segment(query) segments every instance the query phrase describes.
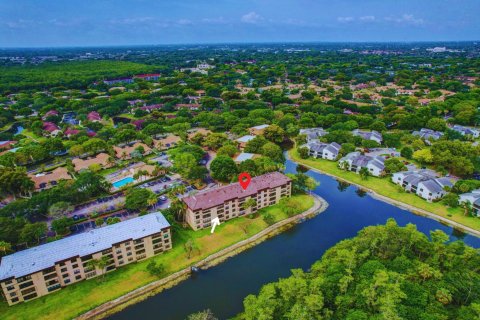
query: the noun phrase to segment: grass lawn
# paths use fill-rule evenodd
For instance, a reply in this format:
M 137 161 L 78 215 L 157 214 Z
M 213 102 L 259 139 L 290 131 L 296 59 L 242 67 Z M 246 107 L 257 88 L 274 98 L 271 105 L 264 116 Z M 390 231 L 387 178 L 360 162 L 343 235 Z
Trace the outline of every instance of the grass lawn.
M 0 318 L 4 320 L 9 319 L 54 319 L 58 320 L 65 319 L 70 319 L 108 301 L 118 297 L 158 279 L 146 272 L 146 265 L 152 260 L 162 263 L 166 269 L 165 276 L 187 267 L 211 254 L 235 243 L 248 238 L 269 226 L 262 220 L 262 215 L 266 213 L 273 215 L 276 222 L 287 218 L 280 205 L 275 205 L 259 211 L 260 215 L 254 219 L 243 217 L 234 219 L 217 227 L 214 234 L 210 234 L 210 229 L 195 231 L 184 229 L 174 232 L 173 237 L 173 248 L 164 254 L 159 255 L 138 263 L 134 263 L 107 274 L 103 282 L 96 279 L 87 280 L 67 287 L 59 291 L 26 303 L 10 307 L 4 303 L 0 303 Z M 296 203 L 297 213 L 301 213 L 313 206 L 313 198 L 308 195 L 295 195 L 290 199 Z M 188 239 L 192 239 L 198 248 L 193 252 L 192 257 L 188 259 L 184 244 Z
M 290 157 L 296 162 L 310 166 L 324 172 L 344 179 L 352 183 L 360 185 L 370 189 L 381 195 L 430 212 L 448 219 L 462 224 L 476 230 L 480 230 L 480 218 L 465 216 L 462 208 L 450 208 L 439 202 L 430 203 L 414 194 L 405 192 L 401 187 L 390 181 L 390 177 L 379 178 L 371 177 L 364 181 L 358 174 L 351 172 L 342 170 L 338 168 L 337 162 L 320 159 L 315 159 L 311 158 L 305 159 L 301 159 L 296 149 L 289 150 Z

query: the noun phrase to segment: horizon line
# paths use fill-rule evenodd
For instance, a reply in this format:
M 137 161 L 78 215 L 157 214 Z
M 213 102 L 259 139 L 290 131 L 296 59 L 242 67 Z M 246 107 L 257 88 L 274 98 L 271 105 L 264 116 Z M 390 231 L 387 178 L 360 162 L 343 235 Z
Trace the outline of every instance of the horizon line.
M 476 40 L 418 40 L 402 41 L 398 40 L 390 41 L 378 41 L 374 40 L 368 41 L 263 41 L 241 42 L 209 42 L 187 43 L 144 44 L 124 44 L 102 45 L 69 45 L 61 46 L 63 45 L 41 46 L 0 46 L 0 50 L 23 49 L 70 49 L 93 48 L 109 48 L 132 47 L 150 47 L 187 46 L 232 45 L 247 45 L 270 44 L 405 44 L 448 43 L 475 43 L 480 42 L 480 38 Z

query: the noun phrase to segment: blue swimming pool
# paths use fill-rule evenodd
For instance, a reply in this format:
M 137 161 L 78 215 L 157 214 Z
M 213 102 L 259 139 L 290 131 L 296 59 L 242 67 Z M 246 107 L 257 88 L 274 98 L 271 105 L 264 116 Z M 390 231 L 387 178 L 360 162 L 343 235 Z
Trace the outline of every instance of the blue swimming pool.
M 120 188 L 125 185 L 131 183 L 132 183 L 136 180 L 133 179 L 133 177 L 126 177 L 122 179 L 117 181 L 112 184 L 114 188 Z

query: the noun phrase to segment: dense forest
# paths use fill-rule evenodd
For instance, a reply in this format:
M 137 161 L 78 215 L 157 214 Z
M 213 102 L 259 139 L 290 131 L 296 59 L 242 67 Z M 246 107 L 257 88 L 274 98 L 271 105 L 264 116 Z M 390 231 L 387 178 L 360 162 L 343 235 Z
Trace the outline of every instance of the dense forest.
M 317 262 L 306 272 L 300 269 L 293 270 L 290 277 L 265 285 L 257 295 L 249 295 L 244 301 L 244 312 L 238 317 L 245 320 L 290 319 L 344 319 L 348 320 L 379 319 L 406 319 L 411 320 L 456 319 L 461 320 L 480 319 L 480 258 L 478 251 L 466 245 L 462 241 L 450 242 L 446 234 L 439 230 L 431 232 L 430 239 L 411 224 L 401 228 L 394 220 L 389 220 L 385 226 L 372 226 L 364 229 L 354 238 L 342 241 L 327 251 L 321 260 Z

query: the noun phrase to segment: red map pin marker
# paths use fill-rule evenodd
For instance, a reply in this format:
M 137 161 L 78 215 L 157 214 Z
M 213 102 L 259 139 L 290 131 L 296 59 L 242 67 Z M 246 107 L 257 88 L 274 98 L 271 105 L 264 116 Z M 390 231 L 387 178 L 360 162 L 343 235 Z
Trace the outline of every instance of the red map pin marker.
M 251 176 L 246 172 L 242 172 L 244 173 L 240 173 L 239 178 L 239 182 L 244 191 L 245 190 L 246 190 L 251 180 Z

